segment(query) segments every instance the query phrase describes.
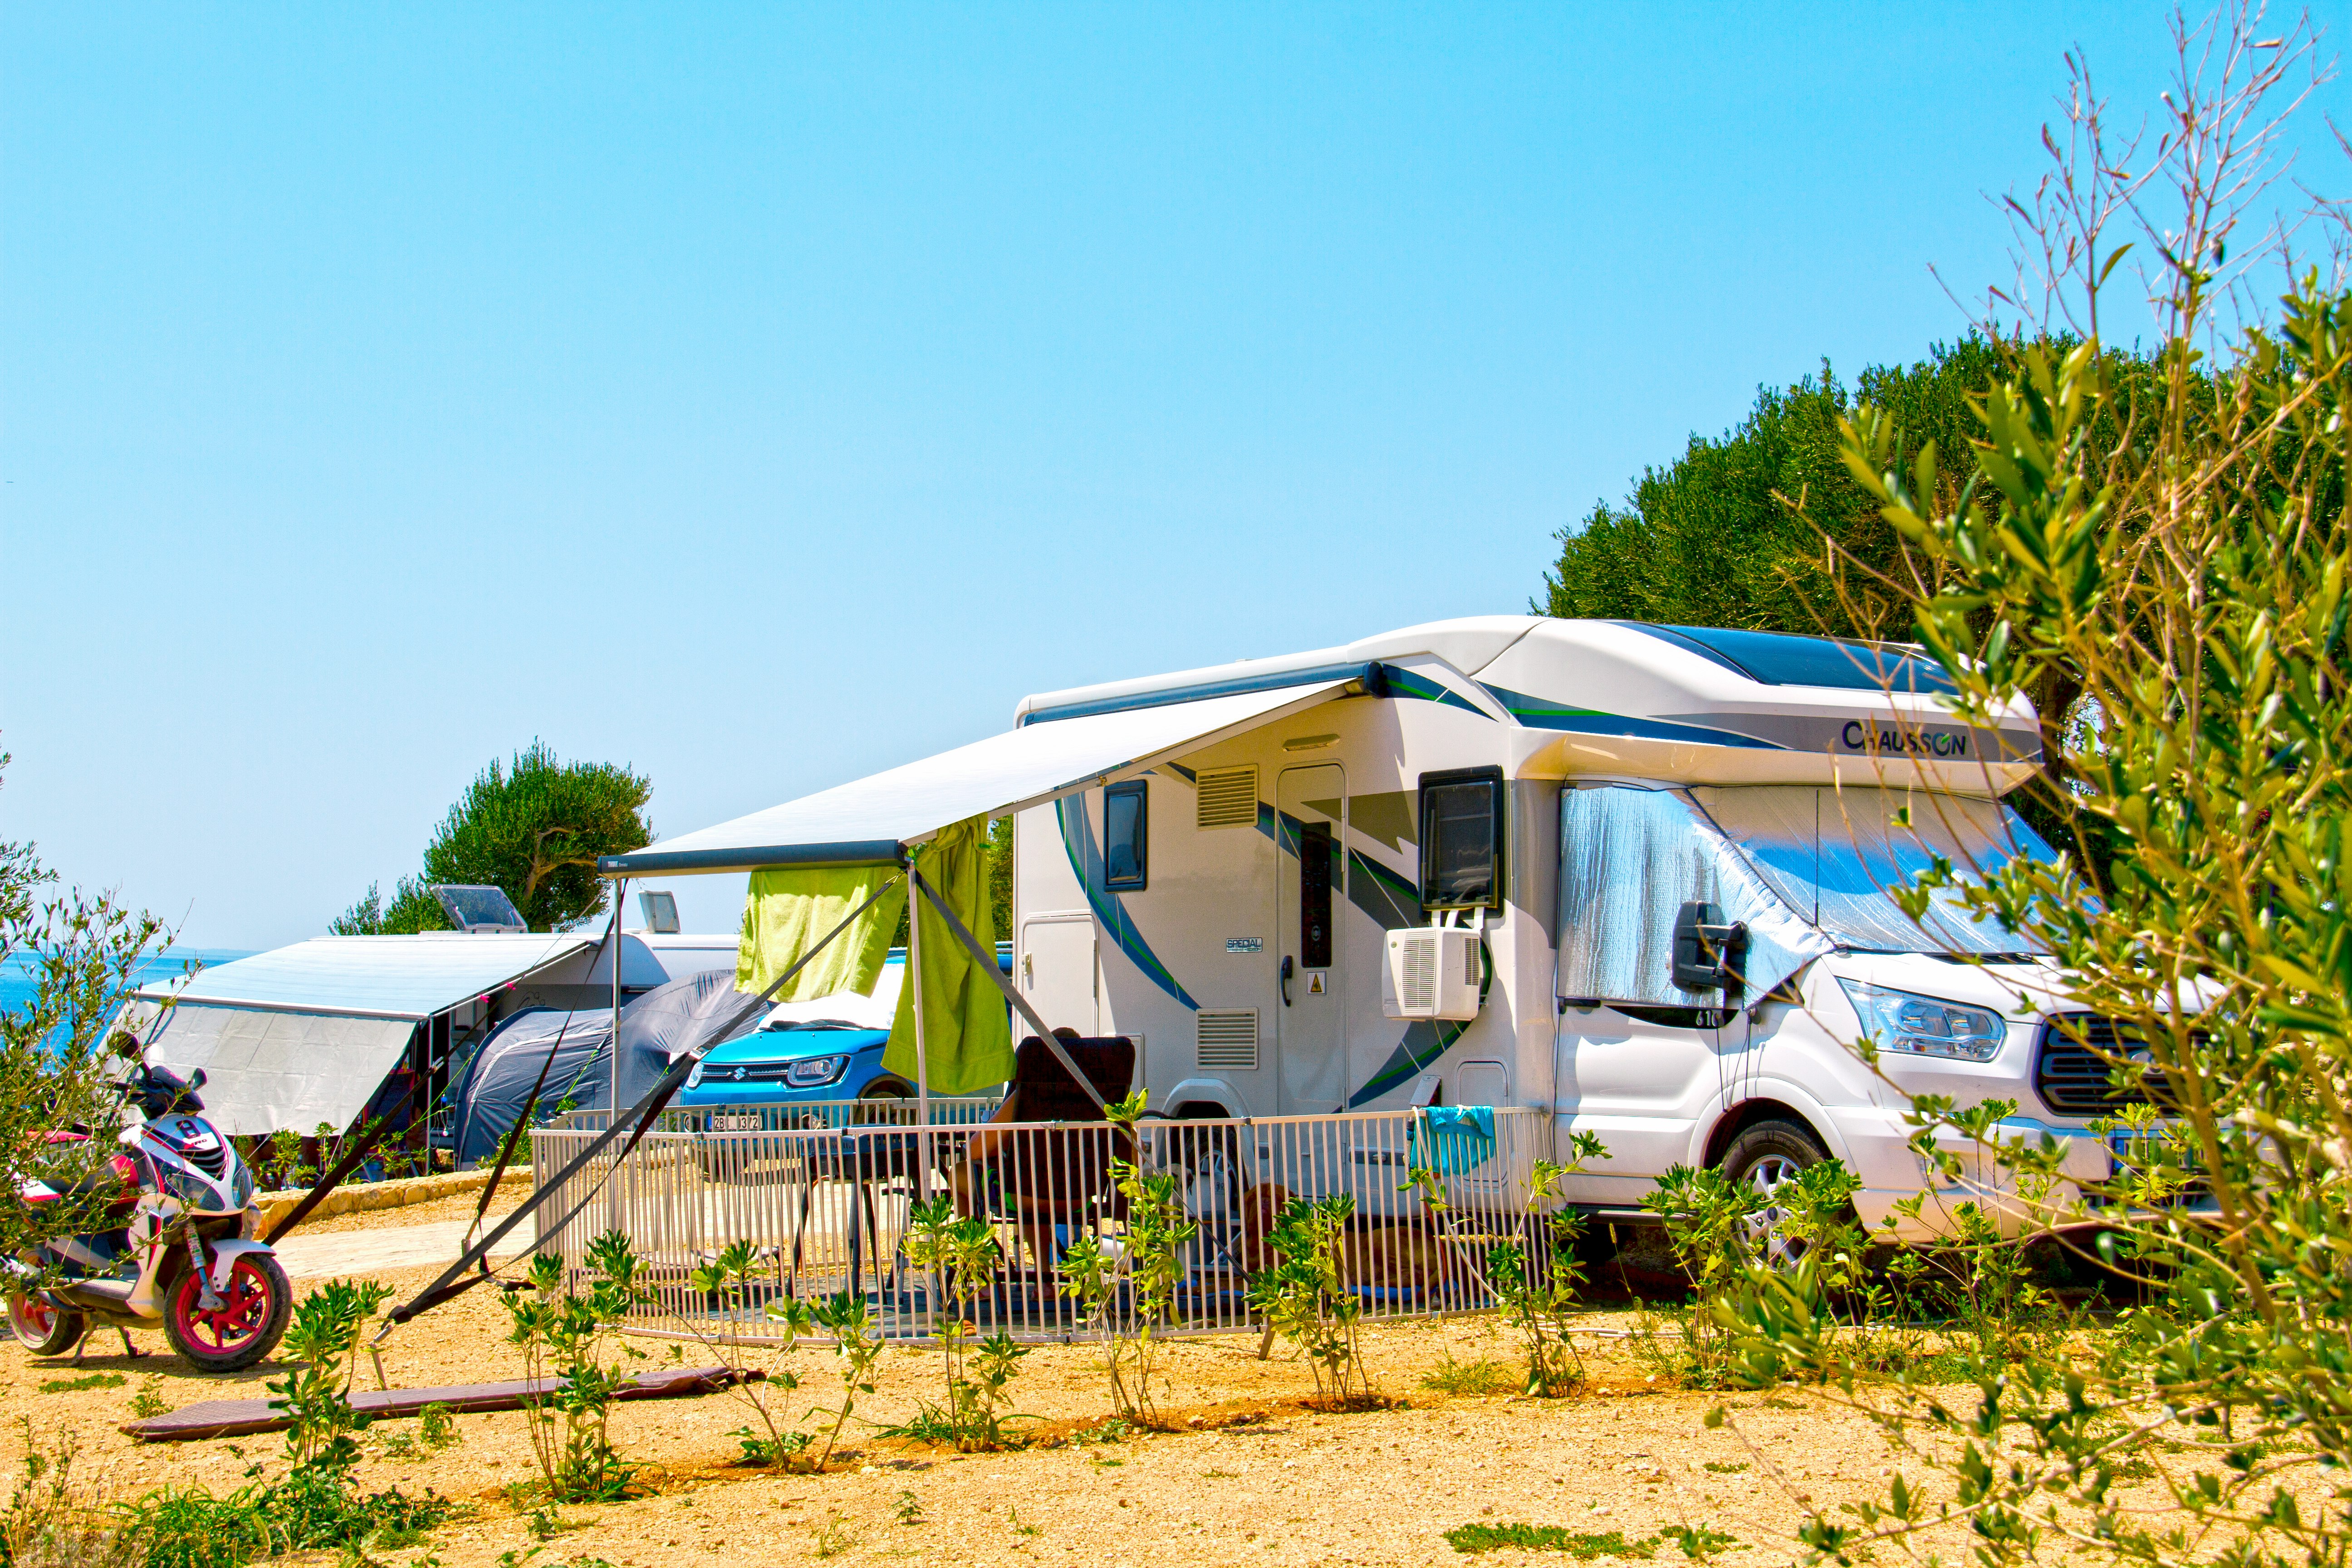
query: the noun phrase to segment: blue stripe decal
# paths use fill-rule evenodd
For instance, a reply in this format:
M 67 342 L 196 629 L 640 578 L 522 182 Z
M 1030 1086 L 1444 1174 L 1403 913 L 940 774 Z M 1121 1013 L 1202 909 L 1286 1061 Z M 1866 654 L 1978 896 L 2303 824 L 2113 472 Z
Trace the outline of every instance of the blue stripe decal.
M 1117 946 L 1146 976 L 1185 1008 L 1198 1012 L 1200 1004 L 1191 997 L 1131 923 L 1119 896 L 1107 890 L 1102 854 L 1092 835 L 1081 796 L 1061 798 L 1054 803 L 1060 832 L 1073 869 L 1077 876 L 1097 921 Z
M 1410 1079 L 1434 1067 L 1446 1050 L 1460 1038 L 1469 1026 L 1465 1022 L 1444 1021 L 1435 1023 L 1418 1022 L 1409 1025 L 1403 1040 L 1365 1085 L 1349 1097 L 1349 1106 L 1351 1110 L 1398 1088 Z
M 1442 706 L 1454 706 L 1492 721 L 1492 716 L 1459 693 L 1438 682 L 1418 673 L 1393 666 L 1382 665 L 1381 668 L 1388 689 L 1387 695 L 1395 698 L 1409 698 L 1435 702 Z
M 1725 730 L 1618 715 L 1570 706 L 1488 685 L 1484 688 L 1524 726 L 1549 730 L 1745 749 L 1787 750 L 1774 742 Z
M 1082 811 L 1076 840 L 1073 842 L 1066 801 L 1055 803 L 1064 838 L 1092 908 L 1109 930 L 1115 910 L 1121 949 L 1167 993 L 1195 1012 L 1198 1007 L 1127 921 L 1118 896 L 1100 891 L 1099 855 Z M 1382 931 L 1419 926 L 1424 918 L 1416 886 L 1402 874 L 1349 847 L 1346 884 L 1349 900 Z M 1349 1109 L 1360 1107 L 1432 1068 L 1469 1026 L 1463 1022 L 1410 1023 L 1401 1041 L 1370 1079 L 1349 1098 Z M 1260 801 L 1256 828 L 1284 852 L 1296 857 L 1302 824 Z M 1189 784 L 1196 782 L 1195 771 L 1170 762 L 1160 766 Z M 1479 711 L 1453 693 L 1447 692 L 1460 705 Z M 1392 682 L 1402 672 L 1390 671 Z

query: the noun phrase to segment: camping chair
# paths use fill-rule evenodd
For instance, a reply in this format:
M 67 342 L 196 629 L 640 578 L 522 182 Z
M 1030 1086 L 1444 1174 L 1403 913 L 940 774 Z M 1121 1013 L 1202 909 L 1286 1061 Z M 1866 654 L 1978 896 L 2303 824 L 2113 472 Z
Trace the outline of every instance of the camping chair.
M 989 1125 L 971 1136 L 948 1179 L 960 1214 L 1011 1218 L 1044 1280 L 1067 1237 L 1097 1215 L 1115 1213 L 1118 1205 L 1110 1171 L 1113 1161 L 1136 1158 L 1132 1137 L 1108 1125 L 1105 1115 L 1042 1039 L 1033 1036 L 1020 1043 L 1011 1090 Z M 1129 1092 L 1135 1071 L 1135 1043 L 1127 1037 L 1087 1038 L 1056 1032 L 1057 1040 L 1106 1102 L 1117 1102 Z M 996 1124 L 1040 1121 L 1078 1125 L 997 1131 Z

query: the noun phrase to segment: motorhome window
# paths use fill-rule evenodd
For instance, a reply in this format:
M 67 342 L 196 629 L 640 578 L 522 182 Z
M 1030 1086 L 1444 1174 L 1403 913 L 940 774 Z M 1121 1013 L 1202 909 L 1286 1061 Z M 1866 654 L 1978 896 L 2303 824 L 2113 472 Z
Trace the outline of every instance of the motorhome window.
M 1104 797 L 1105 885 L 1110 890 L 1143 890 L 1148 885 L 1148 780 L 1137 779 L 1106 786 Z
M 1500 909 L 1503 900 L 1504 785 L 1500 768 L 1493 767 L 1428 773 L 1420 776 L 1422 878 L 1421 901 L 1424 910 Z
M 1297 838 L 1300 895 L 1300 967 L 1307 970 L 1328 969 L 1332 965 L 1331 900 L 1334 839 L 1328 823 L 1303 823 Z
M 2038 944 L 1991 919 L 1975 920 L 1951 889 L 1938 889 L 1917 921 L 1895 902 L 1894 890 L 1909 887 L 1940 855 L 1962 879 L 1979 880 L 2021 855 L 2054 865 L 2058 854 L 2015 813 L 1992 799 L 1867 786 L 1754 785 L 1694 788 L 1690 795 L 1786 905 L 1841 945 L 1853 950 L 1966 953 L 1980 956 L 2042 952 Z
M 1643 631 L 1685 646 L 1761 683 L 1855 689 L 1949 693 L 1957 689 L 1948 676 L 1934 661 L 1897 647 L 1850 640 L 1735 629 L 1644 626 Z

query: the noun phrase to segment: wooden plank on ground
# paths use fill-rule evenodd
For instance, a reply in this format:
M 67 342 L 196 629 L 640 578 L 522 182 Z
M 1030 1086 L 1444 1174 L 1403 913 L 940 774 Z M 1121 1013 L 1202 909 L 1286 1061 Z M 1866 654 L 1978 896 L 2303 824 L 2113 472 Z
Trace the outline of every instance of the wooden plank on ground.
M 349 1399 L 355 1410 L 373 1418 L 395 1418 L 417 1415 L 429 1405 L 444 1405 L 454 1412 L 475 1413 L 521 1408 L 527 1400 L 547 1397 L 560 1380 L 542 1378 L 424 1388 L 355 1391 Z M 268 1399 L 205 1401 L 163 1415 L 121 1424 L 121 1431 L 145 1441 L 184 1441 L 285 1430 L 291 1419 Z M 760 1380 L 765 1373 L 754 1368 L 740 1373 L 723 1365 L 646 1371 L 620 1386 L 614 1397 L 624 1401 L 697 1396 L 723 1389 L 739 1381 Z

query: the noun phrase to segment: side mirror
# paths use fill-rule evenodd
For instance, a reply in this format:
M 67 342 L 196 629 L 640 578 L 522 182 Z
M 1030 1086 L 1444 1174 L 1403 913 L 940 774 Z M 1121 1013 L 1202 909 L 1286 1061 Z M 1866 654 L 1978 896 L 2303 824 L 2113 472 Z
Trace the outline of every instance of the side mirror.
M 1678 988 L 1696 991 L 1735 989 L 1740 984 L 1748 935 L 1744 923 L 1727 921 L 1720 905 L 1695 900 L 1684 902 L 1677 913 L 1673 935 L 1672 978 Z
M 191 1069 L 186 1081 L 189 1089 L 201 1089 L 207 1082 L 207 1076 L 202 1068 Z

